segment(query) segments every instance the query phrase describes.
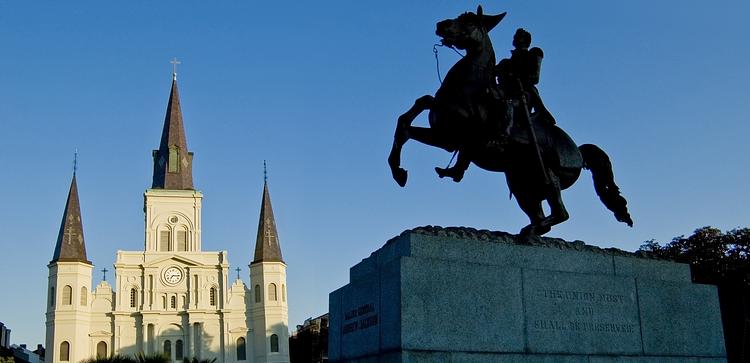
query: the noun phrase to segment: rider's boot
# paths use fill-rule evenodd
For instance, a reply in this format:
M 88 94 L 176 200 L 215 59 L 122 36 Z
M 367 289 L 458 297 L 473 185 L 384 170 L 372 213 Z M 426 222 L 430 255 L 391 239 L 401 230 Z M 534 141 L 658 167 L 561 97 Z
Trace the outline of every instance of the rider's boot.
M 457 183 L 461 181 L 463 177 L 465 172 L 468 168 L 470 164 L 470 160 L 459 152 L 458 159 L 456 163 L 453 167 L 445 168 L 435 167 L 436 172 L 440 178 L 451 177 L 453 181 Z
M 435 167 L 436 172 L 440 178 L 451 177 L 454 182 L 460 182 L 464 175 L 465 170 L 462 170 L 455 166 L 453 167 L 445 168 Z

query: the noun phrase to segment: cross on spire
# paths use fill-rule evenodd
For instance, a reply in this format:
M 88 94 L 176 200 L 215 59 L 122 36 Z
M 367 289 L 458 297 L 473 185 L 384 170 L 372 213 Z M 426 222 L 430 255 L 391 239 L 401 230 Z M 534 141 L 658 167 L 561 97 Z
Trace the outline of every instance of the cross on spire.
M 274 236 L 273 232 L 271 228 L 271 223 L 273 223 L 274 222 L 267 218 L 266 222 L 266 226 L 264 236 L 264 238 L 269 247 L 271 247 L 275 236 Z
M 73 243 L 73 236 L 77 235 L 76 234 L 76 232 L 71 228 L 69 228 L 65 233 L 65 234 L 67 238 L 67 242 L 69 245 Z
M 74 177 L 76 175 L 77 167 L 77 159 L 78 151 L 76 147 L 74 154 L 73 169 L 73 173 Z
M 106 274 L 108 270 L 105 268 L 103 268 L 103 269 L 99 271 L 103 272 L 103 281 L 106 281 Z
M 267 166 L 266 161 L 265 159 L 263 163 L 264 167 L 264 183 L 267 183 L 268 178 L 267 175 Z
M 235 269 L 237 273 L 237 278 L 239 281 L 240 277 L 240 273 L 241 269 L 238 267 Z
M 181 64 L 181 62 L 176 59 L 178 58 L 174 57 L 170 62 L 173 66 L 173 80 L 176 80 L 176 74 L 177 76 L 176 68 L 178 64 Z

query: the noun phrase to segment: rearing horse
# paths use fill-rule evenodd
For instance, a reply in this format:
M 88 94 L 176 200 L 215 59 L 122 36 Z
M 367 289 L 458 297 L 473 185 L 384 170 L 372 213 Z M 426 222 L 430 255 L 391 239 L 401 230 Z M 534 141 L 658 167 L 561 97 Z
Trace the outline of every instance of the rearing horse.
M 578 147 L 564 131 L 553 125 L 535 120 L 535 115 L 529 115 L 525 102 L 505 98 L 495 80 L 495 54 L 488 34 L 504 17 L 505 13 L 497 15 L 484 15 L 480 5 L 476 13 L 467 12 L 454 19 L 437 22 L 436 32 L 444 45 L 464 50 L 467 54 L 451 68 L 434 96 L 426 95 L 417 99 L 412 107 L 399 117 L 388 162 L 394 179 L 402 188 L 407 182 L 407 173 L 400 165 L 400 156 L 403 145 L 410 139 L 451 152 L 458 151 L 467 155 L 476 166 L 489 171 L 505 173 L 508 184 L 520 207 L 530 219 L 530 224 L 521 230 L 521 235 L 541 235 L 550 231 L 552 226 L 563 222 L 569 218 L 561 197 L 561 191 L 571 186 L 578 178 L 583 167 L 591 171 L 596 192 L 605 206 L 613 212 L 617 220 L 632 226 L 632 220 L 627 210 L 626 202 L 615 183 L 609 157 L 596 145 L 586 144 Z M 501 147 L 492 144 L 492 131 L 505 115 L 504 104 L 510 100 L 514 115 L 526 115 L 525 119 L 514 118 L 509 142 Z M 429 110 L 429 128 L 410 126 L 414 119 L 425 110 Z M 550 207 L 550 216 L 545 216 L 541 204 L 546 200 Z

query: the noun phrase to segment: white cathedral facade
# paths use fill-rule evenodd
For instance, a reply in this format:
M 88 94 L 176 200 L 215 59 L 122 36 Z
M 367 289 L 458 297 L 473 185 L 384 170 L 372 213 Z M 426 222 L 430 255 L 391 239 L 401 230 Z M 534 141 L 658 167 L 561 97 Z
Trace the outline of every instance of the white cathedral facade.
M 94 287 L 92 281 L 93 264 L 87 259 L 76 180 L 74 173 L 52 261 L 49 264 L 48 295 L 46 315 L 46 363 L 77 363 L 84 359 L 114 355 L 163 354 L 178 363 L 184 358 L 215 359 L 217 363 L 289 362 L 286 266 L 282 258 L 267 183 L 264 187 L 254 257 L 250 264 L 250 289 L 239 278 L 232 281 L 227 252 L 201 251 L 201 213 L 202 193 L 192 186 L 192 152 L 188 152 L 176 81 L 174 76 L 159 149 L 153 151 L 154 172 L 152 186 L 144 193 L 145 239 L 143 251 L 117 251 L 114 286 L 104 280 Z

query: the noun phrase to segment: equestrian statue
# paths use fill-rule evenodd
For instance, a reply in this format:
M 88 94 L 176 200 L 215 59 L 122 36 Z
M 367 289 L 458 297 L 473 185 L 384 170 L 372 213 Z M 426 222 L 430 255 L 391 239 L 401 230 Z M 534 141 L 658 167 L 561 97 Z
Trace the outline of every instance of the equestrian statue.
M 410 139 L 458 154 L 456 164 L 447 168 L 434 168 L 440 178 L 447 177 L 458 183 L 471 163 L 485 170 L 505 173 L 509 189 L 531 222 L 519 232 L 525 236 L 540 236 L 550 231 L 552 226 L 566 221 L 569 217 L 562 200 L 561 191 L 571 186 L 579 178 L 582 167 L 591 171 L 596 192 L 605 206 L 614 213 L 616 219 L 632 227 L 633 222 L 627 210 L 627 204 L 614 180 L 611 163 L 606 153 L 594 144 L 578 145 L 561 129 L 543 103 L 536 85 L 539 81 L 543 52 L 538 48 L 531 48 L 531 33 L 519 28 L 515 34 L 510 58 L 502 60 L 497 64 L 489 33 L 507 14 L 485 15 L 480 5 L 476 13 L 466 12 L 456 18 L 437 22 L 436 32 L 444 46 L 465 51 L 465 55 L 451 68 L 434 96 L 426 95 L 417 99 L 412 107 L 398 118 L 393 144 L 388 161 L 394 179 L 402 187 L 407 183 L 407 171 L 400 167 L 401 148 Z M 415 118 L 425 110 L 429 110 L 429 127 L 410 126 Z M 542 201 L 547 201 L 551 213 L 545 217 Z

